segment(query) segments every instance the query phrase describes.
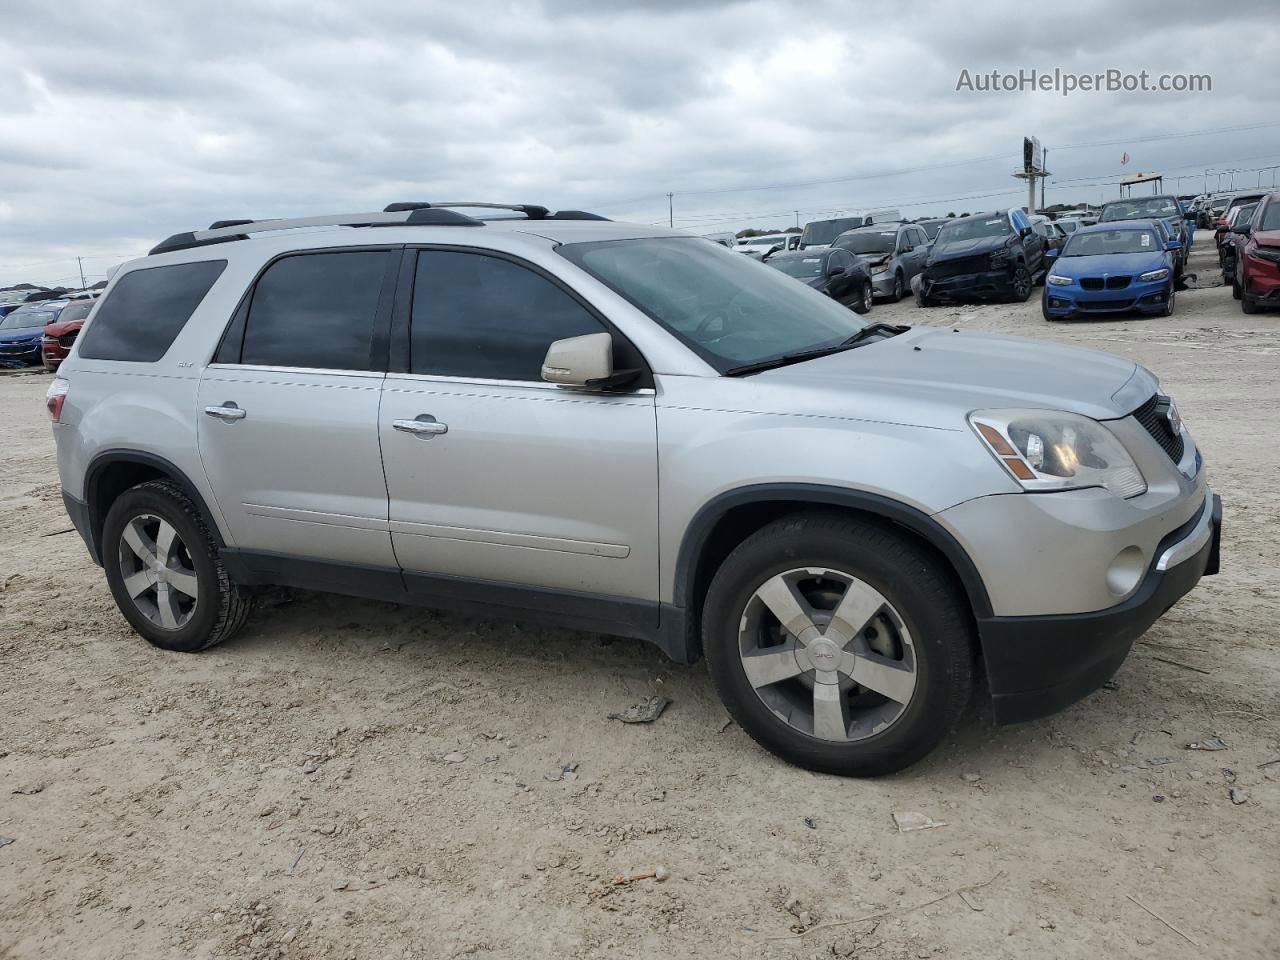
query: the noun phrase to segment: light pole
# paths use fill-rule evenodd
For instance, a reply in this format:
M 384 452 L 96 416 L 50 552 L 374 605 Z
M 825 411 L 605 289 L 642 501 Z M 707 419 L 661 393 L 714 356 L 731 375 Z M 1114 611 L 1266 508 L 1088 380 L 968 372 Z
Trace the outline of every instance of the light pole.
M 673 229 L 673 194 L 669 191 L 667 195 L 669 203 L 669 227 Z

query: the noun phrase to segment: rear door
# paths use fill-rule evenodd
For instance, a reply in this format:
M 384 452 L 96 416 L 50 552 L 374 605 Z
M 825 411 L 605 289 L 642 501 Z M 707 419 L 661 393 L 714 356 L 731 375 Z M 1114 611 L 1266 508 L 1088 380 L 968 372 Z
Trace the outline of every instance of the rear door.
M 407 251 L 397 302 L 395 344 L 404 326 L 405 355 L 387 379 L 379 422 L 390 501 L 390 533 L 410 589 L 430 590 L 447 577 L 492 584 L 491 602 L 501 602 L 514 585 L 525 593 L 588 594 L 641 602 L 644 616 L 656 622 L 658 587 L 657 548 L 657 463 L 655 397 L 650 387 L 613 394 L 557 387 L 541 380 L 540 369 L 547 348 L 554 340 L 606 330 L 602 320 L 567 287 L 543 271 L 515 258 L 471 250 L 439 248 Z M 615 335 L 615 368 L 644 361 L 618 352 L 631 346 Z
M 378 442 L 378 412 L 385 369 L 388 329 L 400 248 L 382 247 L 288 254 L 267 266 L 237 311 L 213 362 L 204 372 L 198 393 L 200 455 L 220 508 L 240 549 L 368 567 L 395 568 L 388 528 L 387 497 Z

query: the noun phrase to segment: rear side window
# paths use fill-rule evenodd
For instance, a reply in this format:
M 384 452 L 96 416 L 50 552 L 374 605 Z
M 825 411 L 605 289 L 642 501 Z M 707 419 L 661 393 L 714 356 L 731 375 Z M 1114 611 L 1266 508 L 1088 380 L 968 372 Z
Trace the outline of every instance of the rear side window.
M 372 362 L 375 321 L 388 255 L 386 251 L 351 251 L 287 256 L 271 265 L 256 284 L 246 320 L 241 358 L 242 364 L 346 370 L 382 370 L 384 364 Z
M 105 299 L 80 343 L 79 356 L 87 359 L 141 362 L 155 362 L 164 355 L 226 266 L 226 260 L 213 260 L 133 270 L 119 279 Z
M 560 287 L 534 271 L 502 259 L 479 254 L 424 250 L 418 257 L 411 322 L 411 373 L 486 379 L 541 381 L 541 366 L 549 345 L 555 340 L 605 331 L 603 325 L 581 304 Z

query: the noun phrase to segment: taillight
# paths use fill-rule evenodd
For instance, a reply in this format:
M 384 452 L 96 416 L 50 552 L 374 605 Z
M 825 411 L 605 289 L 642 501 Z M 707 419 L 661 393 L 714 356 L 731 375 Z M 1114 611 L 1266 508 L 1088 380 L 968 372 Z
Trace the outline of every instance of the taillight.
M 46 405 L 51 420 L 55 423 L 60 422 L 62 412 L 69 388 L 69 380 L 62 378 L 55 378 L 48 389 L 46 396 Z

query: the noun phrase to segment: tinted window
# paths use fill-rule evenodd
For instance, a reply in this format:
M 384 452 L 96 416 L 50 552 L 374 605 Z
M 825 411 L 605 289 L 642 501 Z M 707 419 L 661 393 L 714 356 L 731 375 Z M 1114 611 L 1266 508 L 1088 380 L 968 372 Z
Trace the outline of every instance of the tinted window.
M 388 254 L 382 251 L 360 251 L 289 256 L 274 263 L 267 269 L 254 290 L 246 322 L 241 361 L 246 364 L 345 370 L 382 369 L 382 364 L 371 364 L 372 342 L 379 295 Z
M 563 289 L 531 270 L 505 260 L 479 254 L 424 250 L 419 256 L 415 280 L 411 328 L 411 373 L 462 377 L 540 382 L 542 363 L 550 343 L 560 339 L 604 331 L 603 325 Z M 698 244 L 714 252 L 716 246 Z
M 1267 231 L 1280 230 L 1280 201 L 1271 201 L 1266 206 L 1257 225 L 1258 231 Z
M 143 362 L 154 362 L 163 356 L 225 267 L 226 260 L 213 260 L 133 270 L 122 277 L 112 287 L 80 342 L 79 356 L 89 359 Z
M 91 300 L 72 302 L 65 307 L 58 318 L 58 322 L 65 323 L 82 320 L 88 316 L 95 302 Z

